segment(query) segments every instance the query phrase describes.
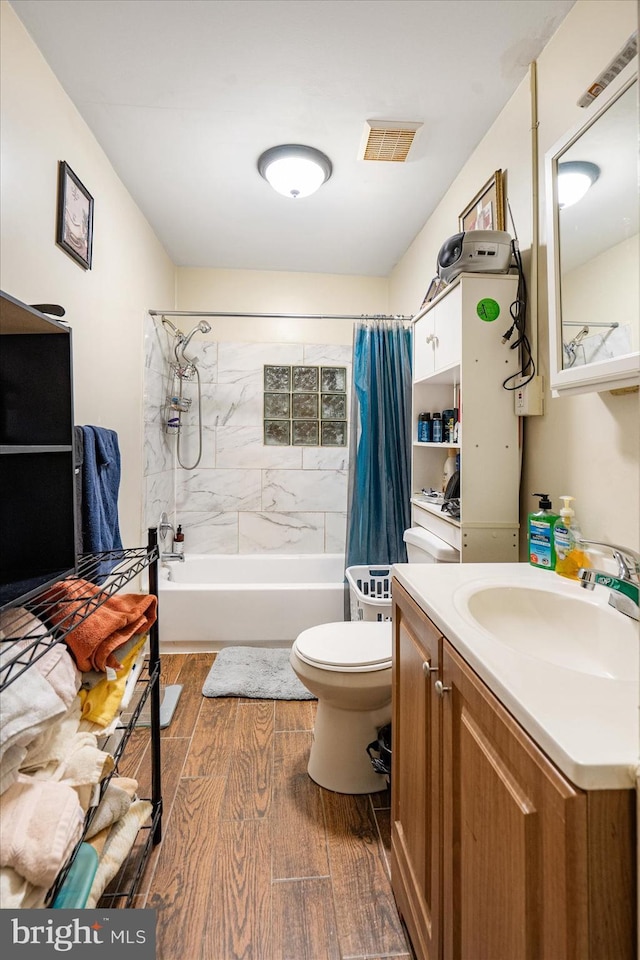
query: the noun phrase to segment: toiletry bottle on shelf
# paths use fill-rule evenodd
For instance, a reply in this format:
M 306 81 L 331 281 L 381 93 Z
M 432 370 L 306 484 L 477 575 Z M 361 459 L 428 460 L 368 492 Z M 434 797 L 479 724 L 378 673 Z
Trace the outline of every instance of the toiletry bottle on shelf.
M 425 412 L 420 414 L 418 420 L 418 441 L 423 442 L 431 442 L 431 418 L 430 414 Z
M 591 562 L 587 552 L 581 546 L 582 535 L 574 512 L 570 505 L 576 499 L 567 495 L 559 498 L 564 503 L 560 511 L 560 518 L 555 522 L 553 532 L 556 561 L 555 571 L 560 575 L 577 581 L 579 568 L 587 568 L 591 566 Z
M 539 509 L 528 516 L 528 555 L 529 563 L 535 566 L 552 570 L 556 569 L 556 553 L 554 543 L 554 527 L 560 516 L 552 510 L 552 503 L 546 493 L 536 493 L 532 495 L 539 498 Z
M 443 441 L 446 443 L 452 443 L 457 442 L 455 438 L 455 425 L 458 419 L 458 412 L 457 408 L 449 408 L 442 411 L 443 429 Z
M 431 425 L 431 438 L 433 442 L 443 442 L 443 427 L 442 416 L 440 412 L 435 412 L 432 414 Z
M 178 525 L 176 532 L 174 536 L 173 545 L 173 552 L 176 554 L 182 554 L 184 551 L 184 534 L 182 530 L 182 526 Z
M 442 492 L 446 492 L 449 482 L 458 468 L 457 465 L 457 458 L 455 449 L 449 449 L 444 463 Z

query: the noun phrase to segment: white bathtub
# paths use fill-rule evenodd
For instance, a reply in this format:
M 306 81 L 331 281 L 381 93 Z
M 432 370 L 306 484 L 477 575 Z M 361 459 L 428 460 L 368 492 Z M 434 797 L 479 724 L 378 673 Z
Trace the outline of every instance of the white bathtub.
M 318 624 L 343 620 L 345 608 L 344 556 L 339 554 L 313 555 L 187 555 L 184 561 L 171 561 L 161 565 L 159 585 L 159 629 L 161 650 L 165 652 L 191 652 L 216 650 L 229 645 L 289 645 L 302 630 Z

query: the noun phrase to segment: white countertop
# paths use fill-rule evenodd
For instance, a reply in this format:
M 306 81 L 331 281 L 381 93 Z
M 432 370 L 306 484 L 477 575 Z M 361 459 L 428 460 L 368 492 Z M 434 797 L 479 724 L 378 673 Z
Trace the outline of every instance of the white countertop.
M 552 590 L 575 596 L 577 592 L 587 603 L 607 606 L 609 590 L 599 587 L 587 593 L 577 583 L 525 563 L 486 564 L 394 564 L 393 571 L 396 578 L 502 703 L 571 782 L 583 789 L 610 789 L 634 787 L 640 758 L 640 677 L 618 680 L 595 676 L 538 659 L 533 649 L 531 656 L 516 651 L 481 628 L 453 601 L 456 591 L 465 589 L 472 583 L 489 586 L 497 582 Z

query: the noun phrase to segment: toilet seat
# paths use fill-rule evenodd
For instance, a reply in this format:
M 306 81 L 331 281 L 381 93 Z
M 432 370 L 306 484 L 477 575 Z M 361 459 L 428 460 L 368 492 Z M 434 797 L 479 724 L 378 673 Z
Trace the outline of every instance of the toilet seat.
M 370 672 L 388 669 L 392 666 L 392 644 L 391 621 L 347 621 L 319 625 L 303 631 L 297 638 L 293 645 L 293 649 L 301 661 L 320 669 L 338 672 Z

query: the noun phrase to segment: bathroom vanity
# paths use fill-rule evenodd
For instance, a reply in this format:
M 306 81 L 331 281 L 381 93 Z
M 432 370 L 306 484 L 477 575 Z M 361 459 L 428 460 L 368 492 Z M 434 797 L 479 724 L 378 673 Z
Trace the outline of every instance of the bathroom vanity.
M 394 566 L 393 607 L 392 883 L 398 907 L 408 928 L 417 959 L 456 958 L 479 960 L 622 960 L 636 956 L 635 772 L 638 754 L 637 710 L 638 704 L 637 631 L 611 616 L 606 589 L 593 598 L 575 584 L 524 564 L 399 565 Z M 585 615 L 595 626 L 594 646 L 601 650 L 606 630 L 622 643 L 611 662 L 607 651 L 571 665 L 541 641 L 540 649 L 512 646 L 494 634 L 483 619 L 496 599 L 512 629 L 521 594 L 545 615 L 553 608 L 561 648 L 564 625 L 559 609 L 587 603 Z

